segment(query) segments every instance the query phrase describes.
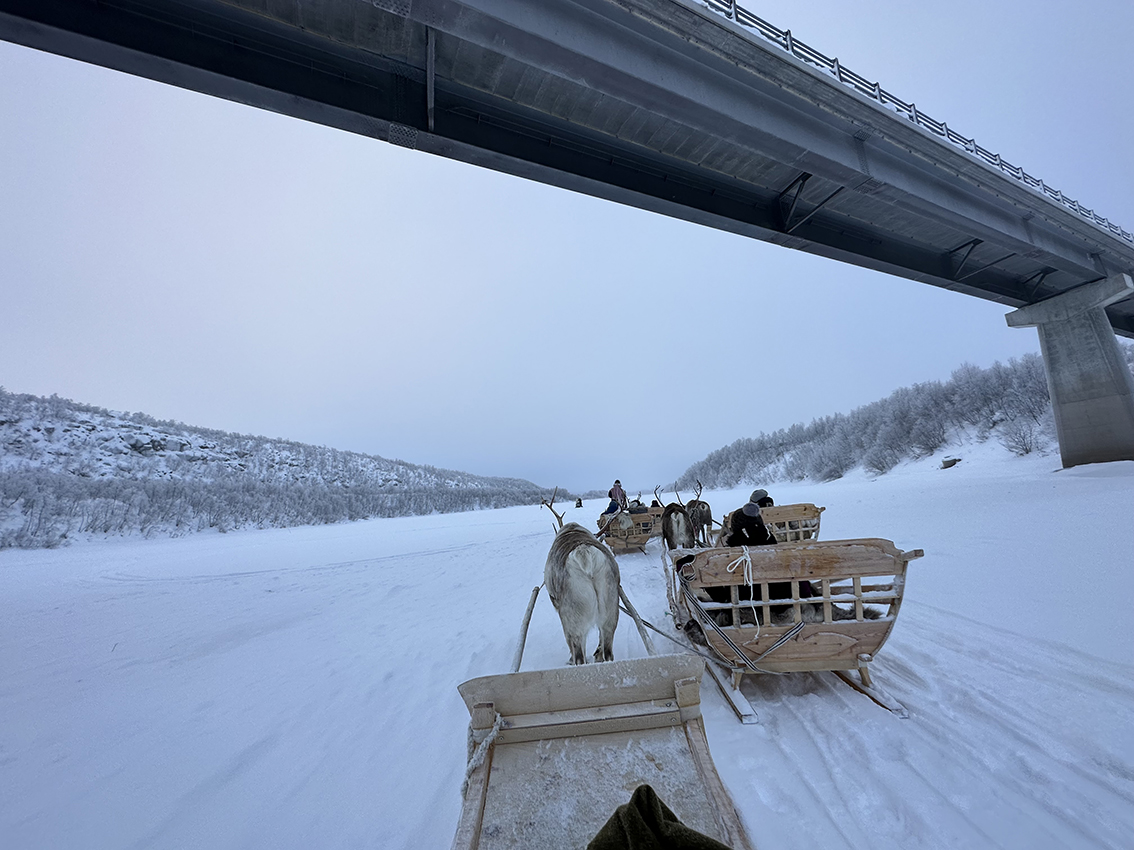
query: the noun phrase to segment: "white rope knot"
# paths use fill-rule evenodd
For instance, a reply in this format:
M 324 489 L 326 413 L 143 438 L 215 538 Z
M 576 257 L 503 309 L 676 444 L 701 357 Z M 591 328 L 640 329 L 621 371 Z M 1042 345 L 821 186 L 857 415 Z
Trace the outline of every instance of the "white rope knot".
M 751 555 L 747 546 L 742 546 L 743 554 L 728 565 L 727 569 L 730 573 L 734 572 L 740 564 L 744 563 L 744 577 L 745 583 L 751 587 L 753 585 L 752 566 Z
M 749 607 L 752 612 L 756 635 L 742 645 L 755 645 L 760 638 L 761 632 L 760 618 L 755 603 L 755 592 L 751 555 L 748 546 L 742 546 L 743 554 L 728 565 L 727 570 L 731 573 L 736 571 L 740 564 L 744 563 L 744 581 L 749 589 Z
M 464 779 L 461 789 L 462 799 L 466 796 L 470 779 L 473 772 L 482 765 L 489 749 L 498 736 L 503 724 L 503 718 L 497 711 L 494 725 L 478 746 L 475 742 L 473 727 L 469 725 L 467 742 L 468 762 Z

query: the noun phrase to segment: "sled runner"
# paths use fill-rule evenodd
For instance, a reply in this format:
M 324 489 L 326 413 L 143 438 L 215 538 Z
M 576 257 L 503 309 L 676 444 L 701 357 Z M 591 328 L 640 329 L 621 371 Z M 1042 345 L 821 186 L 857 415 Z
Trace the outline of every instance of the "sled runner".
M 451 850 L 519 850 L 523 848 L 585 848 L 618 806 L 626 803 L 637 786 L 649 783 L 683 823 L 738 850 L 753 850 L 742 823 L 711 759 L 700 712 L 700 682 L 705 662 L 693 655 L 667 655 L 518 673 L 530 604 L 511 673 L 470 679 L 458 688 L 471 716 L 469 735 L 470 759 L 461 816 Z
M 832 541 L 806 541 L 765 546 L 691 550 L 680 549 L 664 554 L 671 609 L 680 627 L 692 619 L 703 631 L 708 646 L 731 671 L 731 694 L 725 693 L 743 721 L 752 712 L 738 692 L 745 673 L 776 673 L 806 671 L 834 671 L 854 687 L 901 716 L 907 716 L 904 708 L 871 682 L 868 665 L 890 636 L 902 603 L 908 562 L 923 556 L 923 550 L 899 551 L 890 540 L 868 538 Z M 845 673 L 858 670 L 857 683 Z
M 661 518 L 664 509 L 660 507 L 650 507 L 638 512 L 630 511 L 622 511 L 613 515 L 602 515 L 597 522 L 598 530 L 607 529 L 605 541 L 615 554 L 623 554 L 633 551 L 643 551 L 649 539 L 661 536 L 662 530 Z
M 761 508 L 761 515 L 768 529 L 773 532 L 778 542 L 797 542 L 807 540 L 818 540 L 821 515 L 825 508 L 808 503 L 793 504 Z M 723 540 L 723 535 L 727 535 L 732 513 L 724 515 L 721 533 L 718 533 L 718 539 Z

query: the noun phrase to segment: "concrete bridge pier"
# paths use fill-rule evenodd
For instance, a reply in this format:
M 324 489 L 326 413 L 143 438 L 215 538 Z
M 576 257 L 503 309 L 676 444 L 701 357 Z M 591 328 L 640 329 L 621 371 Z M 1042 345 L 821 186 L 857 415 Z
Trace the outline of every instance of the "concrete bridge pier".
M 1038 330 L 1064 468 L 1082 464 L 1134 459 L 1134 378 L 1125 362 L 1105 310 L 1106 306 L 1134 294 L 1134 282 L 1128 274 L 1116 274 L 1105 279 L 1081 286 L 1040 302 L 1020 308 L 1005 316 L 1010 327 L 1034 327 Z

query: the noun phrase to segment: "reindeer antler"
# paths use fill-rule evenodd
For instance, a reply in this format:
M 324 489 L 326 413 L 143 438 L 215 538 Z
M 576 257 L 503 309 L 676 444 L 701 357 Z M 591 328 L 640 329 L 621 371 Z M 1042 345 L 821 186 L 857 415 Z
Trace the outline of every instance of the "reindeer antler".
M 676 482 L 674 482 L 673 488 L 679 504 L 684 508 L 684 503 L 683 503 L 677 490 Z
M 555 512 L 553 506 L 555 497 L 556 497 L 558 489 L 556 485 L 550 502 L 544 499 L 541 499 L 541 506 L 546 506 L 558 520 L 559 525 L 559 529 L 563 529 L 563 518 L 566 512 L 560 513 Z
M 654 494 L 657 501 L 659 505 L 663 503 L 662 497 L 659 492 L 660 484 L 654 488 Z
M 699 500 L 701 494 L 703 490 L 703 486 L 698 479 L 696 482 L 696 488 L 695 499 Z

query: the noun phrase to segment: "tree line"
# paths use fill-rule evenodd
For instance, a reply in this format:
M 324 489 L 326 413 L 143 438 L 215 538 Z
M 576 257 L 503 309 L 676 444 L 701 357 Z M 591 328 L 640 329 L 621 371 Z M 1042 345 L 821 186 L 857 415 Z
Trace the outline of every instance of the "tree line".
M 844 414 L 835 414 L 751 438 L 742 438 L 712 453 L 686 470 L 677 481 L 679 488 L 691 488 L 697 480 L 710 489 L 724 489 L 744 484 L 796 480 L 830 481 L 857 467 L 881 476 L 905 460 L 928 456 L 964 439 L 997 440 L 1017 456 L 1049 450 L 1057 444 L 1043 361 L 1039 355 L 1030 354 L 985 368 L 964 364 L 954 371 L 947 382 L 932 381 L 898 389 L 889 396 Z M 1134 345 L 1119 341 L 1128 365 L 1134 370 Z
M 262 528 L 334 523 L 370 518 L 444 513 L 538 503 L 553 492 L 523 479 L 481 476 L 289 441 L 200 428 L 136 413 L 119 413 L 61 398 L 9 393 L 0 388 L 0 547 L 55 547 L 78 535 L 179 535 L 210 529 Z

